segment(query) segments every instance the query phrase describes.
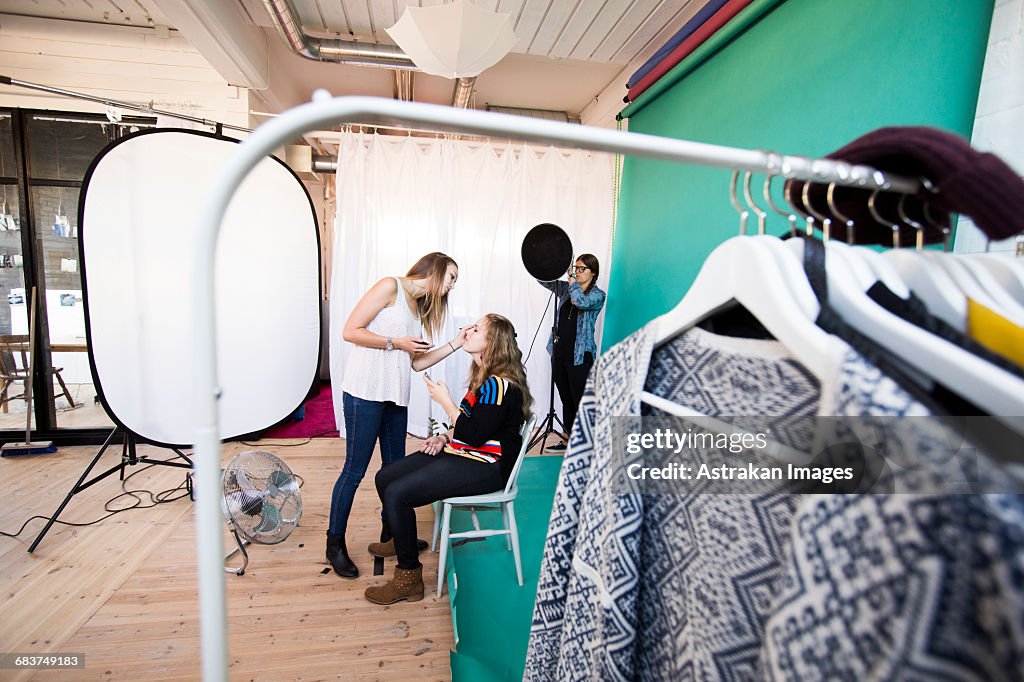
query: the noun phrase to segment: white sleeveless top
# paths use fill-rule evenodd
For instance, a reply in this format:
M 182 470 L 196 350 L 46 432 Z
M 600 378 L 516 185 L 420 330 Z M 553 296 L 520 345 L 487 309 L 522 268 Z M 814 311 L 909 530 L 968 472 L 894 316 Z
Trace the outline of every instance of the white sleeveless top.
M 397 349 L 389 351 L 352 344 L 347 360 L 341 389 L 356 397 L 379 402 L 392 402 L 400 406 L 409 406 L 411 375 L 411 357 L 407 352 Z M 401 283 L 396 277 L 397 291 L 396 299 L 393 305 L 383 308 L 367 326 L 368 331 L 395 340 L 404 336 L 420 336 L 421 321 L 409 308 Z

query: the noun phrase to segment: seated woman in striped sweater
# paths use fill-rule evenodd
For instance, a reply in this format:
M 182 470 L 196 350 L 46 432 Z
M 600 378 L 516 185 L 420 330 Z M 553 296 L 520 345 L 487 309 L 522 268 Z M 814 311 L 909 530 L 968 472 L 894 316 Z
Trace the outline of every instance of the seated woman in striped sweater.
M 472 356 L 468 390 L 460 405 L 456 405 L 445 383 L 424 377 L 432 399 L 442 407 L 454 426 L 448 435 L 434 436 L 426 440 L 422 449 L 380 470 L 376 477 L 376 487 L 389 522 L 392 541 L 370 544 L 370 553 L 381 558 L 397 554 L 397 564 L 393 580 L 383 585 L 366 588 L 365 595 L 369 601 L 380 604 L 391 604 L 402 600 L 417 601 L 423 598 L 422 566 L 417 557 L 415 508 L 448 497 L 489 493 L 504 488 L 522 444 L 519 431 L 528 415 L 532 401 L 513 324 L 505 317 L 490 313 L 465 330 L 463 350 Z

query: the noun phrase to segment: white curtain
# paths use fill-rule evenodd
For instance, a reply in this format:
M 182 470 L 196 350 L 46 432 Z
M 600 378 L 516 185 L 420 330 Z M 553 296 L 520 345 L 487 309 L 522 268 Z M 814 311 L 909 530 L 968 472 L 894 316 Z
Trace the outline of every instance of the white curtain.
M 544 313 L 550 293 L 528 275 L 520 258 L 522 238 L 535 225 L 547 222 L 561 226 L 571 238 L 576 255 L 589 252 L 597 256 L 602 267 L 598 285 L 607 290 L 612 227 L 613 157 L 604 154 L 463 141 L 346 133 L 342 135 L 337 173 L 337 206 L 330 308 L 330 364 L 336 420 L 344 437 L 341 387 L 349 345 L 342 340 L 342 330 L 349 313 L 367 289 L 381 277 L 403 275 L 421 255 L 439 250 L 453 257 L 459 265 L 459 279 L 449 298 L 449 314 L 444 332 L 434 343 L 441 344 L 489 311 L 507 316 L 514 324 L 525 357 L 534 334 L 539 329 L 526 370 L 539 419 L 549 412 L 550 359 L 545 349 L 553 318 L 554 304 Z M 413 375 L 408 431 L 419 436 L 428 431 L 428 417 L 443 419 L 441 411 L 430 401 L 420 374 Z M 464 394 L 470 359 L 460 351 L 430 370 L 433 379 L 446 381 L 457 403 Z

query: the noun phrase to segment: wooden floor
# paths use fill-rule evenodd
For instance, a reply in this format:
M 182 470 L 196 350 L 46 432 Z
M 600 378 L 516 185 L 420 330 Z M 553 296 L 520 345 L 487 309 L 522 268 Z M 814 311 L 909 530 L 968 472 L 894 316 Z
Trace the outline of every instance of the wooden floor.
M 0 652 L 85 654 L 86 669 L 62 671 L 0 671 L 0 679 L 199 680 L 200 654 L 193 504 L 186 498 L 151 508 L 127 510 L 90 527 L 53 526 L 33 555 L 25 552 L 44 524 L 33 520 L 17 540 L 0 536 Z M 343 463 L 344 441 L 333 439 L 262 441 L 255 446 L 236 443 L 224 446 L 224 463 L 241 450 L 263 449 L 276 454 L 304 479 L 302 523 L 283 544 L 251 547 L 249 568 L 243 577 L 227 575 L 230 666 L 232 680 L 415 679 L 449 679 L 449 653 L 453 638 L 447 597 L 435 602 L 431 588 L 423 602 L 382 607 L 365 602 L 362 590 L 385 579 L 372 575 L 373 563 L 365 548 L 379 533 L 379 504 L 369 473 L 358 491 L 348 531 L 349 547 L 362 575 L 354 581 L 343 580 L 325 570 L 324 547 L 331 489 Z M 95 454 L 96 447 L 62 447 L 57 454 L 0 458 L 0 476 L 7 494 L 0 508 L 0 530 L 13 534 L 30 515 L 51 515 Z M 105 503 L 122 492 L 115 474 L 75 496 L 60 518 L 83 523 L 103 516 Z M 128 467 L 126 489 L 161 492 L 183 484 L 183 469 Z M 436 578 L 437 554 L 423 553 L 425 583 L 429 586 Z M 418 511 L 420 538 L 430 538 L 433 518 L 429 507 Z M 119 463 L 120 450 L 106 452 L 96 469 L 101 472 Z M 166 459 L 171 451 L 143 446 L 139 453 Z M 122 495 L 112 506 L 127 507 L 135 501 Z M 390 578 L 394 560 L 386 560 L 385 575 Z M 380 465 L 376 454 L 370 472 Z
M 75 402 L 75 407 L 70 406 L 59 387 L 55 388 L 55 408 L 56 424 L 58 428 L 113 428 L 114 424 L 101 405 L 94 400 L 96 393 L 93 383 L 87 384 L 68 384 L 69 391 Z M 26 402 L 22 399 L 15 398 L 6 403 L 7 412 L 0 409 L 0 430 L 15 429 L 24 432 L 26 424 Z M 20 386 L 11 387 L 12 394 L 20 394 L 22 390 Z

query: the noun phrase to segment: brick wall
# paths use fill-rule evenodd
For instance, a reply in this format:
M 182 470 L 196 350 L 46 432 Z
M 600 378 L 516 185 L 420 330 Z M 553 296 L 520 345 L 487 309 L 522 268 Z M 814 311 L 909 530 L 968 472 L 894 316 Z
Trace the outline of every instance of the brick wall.
M 47 289 L 81 289 L 80 272 L 69 273 L 61 271 L 61 259 L 70 259 L 78 261 L 78 238 L 57 236 L 53 228 L 58 207 L 62 202 L 64 212 L 70 221 L 72 234 L 77 234 L 79 189 L 72 188 L 36 187 L 33 193 L 35 228 L 37 247 L 41 242 L 43 255 Z

